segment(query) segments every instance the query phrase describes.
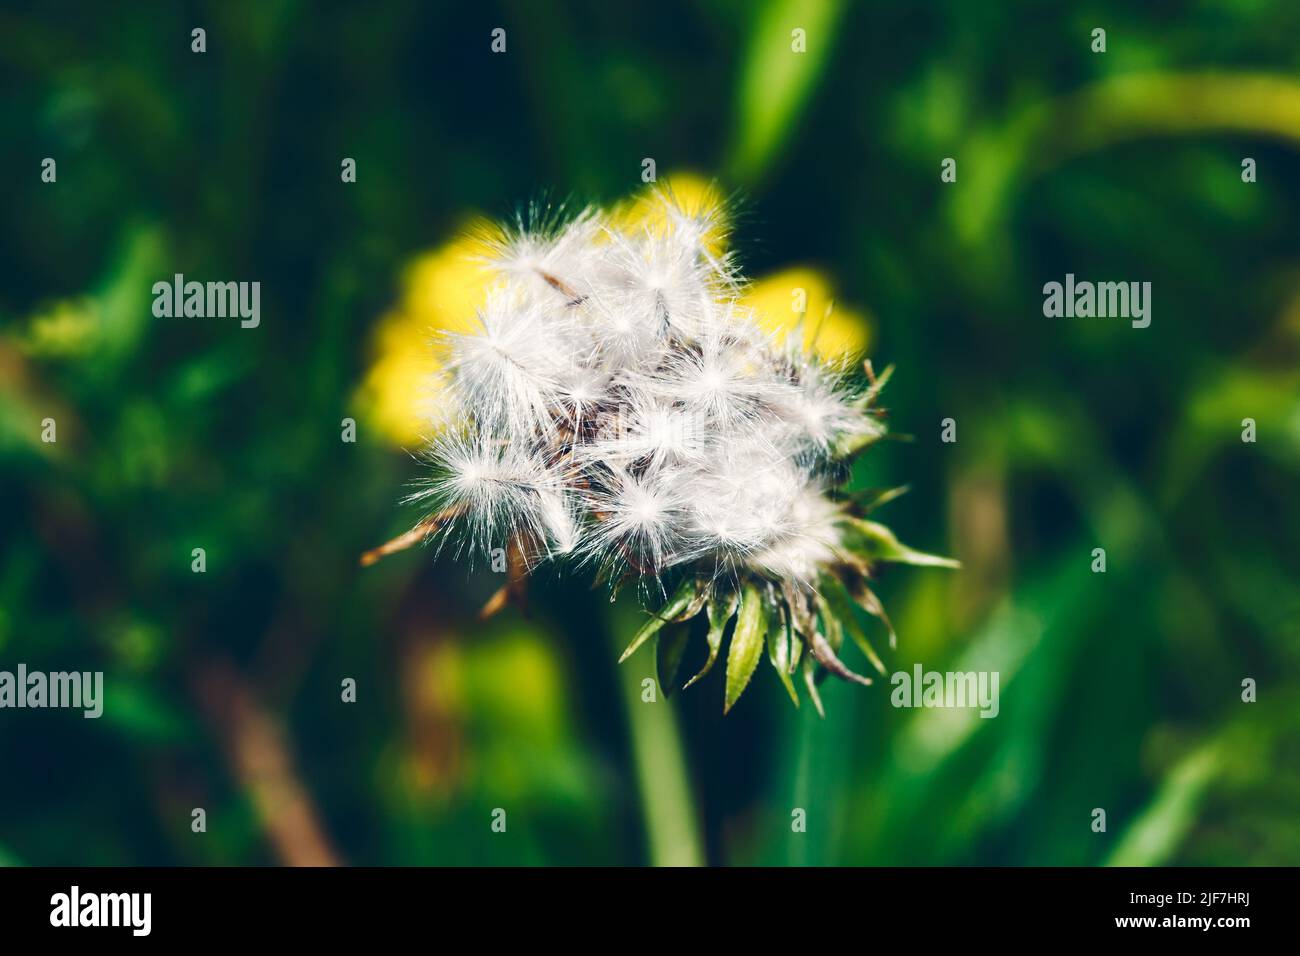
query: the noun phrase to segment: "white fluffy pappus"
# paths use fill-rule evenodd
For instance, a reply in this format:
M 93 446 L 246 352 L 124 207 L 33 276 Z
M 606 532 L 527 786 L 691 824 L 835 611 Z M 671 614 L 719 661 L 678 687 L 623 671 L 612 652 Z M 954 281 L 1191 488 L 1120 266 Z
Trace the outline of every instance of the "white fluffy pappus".
M 465 545 L 485 551 L 512 545 L 532 563 L 552 557 L 597 564 L 610 579 L 656 579 L 669 568 L 690 565 L 709 577 L 751 575 L 779 584 L 813 588 L 824 567 L 841 558 L 840 508 L 827 481 L 846 442 L 858 446 L 884 432 L 846 374 L 801 350 L 802 332 L 780 346 L 739 303 L 741 280 L 730 258 L 711 249 L 720 224 L 719 211 L 686 212 L 665 189 L 655 196 L 661 214 L 634 226 L 589 208 L 566 220 L 544 211 L 488 240 L 484 255 L 498 278 L 471 331 L 448 337 L 446 421 L 427 452 L 435 474 L 414 498 L 431 501 L 466 532 Z

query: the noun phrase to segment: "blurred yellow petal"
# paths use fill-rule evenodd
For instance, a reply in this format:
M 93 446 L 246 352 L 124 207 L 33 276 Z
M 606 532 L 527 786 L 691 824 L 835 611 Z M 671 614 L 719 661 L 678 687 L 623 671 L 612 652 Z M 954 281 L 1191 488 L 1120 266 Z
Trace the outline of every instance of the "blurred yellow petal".
M 433 332 L 422 323 L 416 323 L 398 312 L 384 318 L 375 336 L 379 344 L 376 360 L 370 368 L 358 392 L 357 403 L 360 413 L 370 427 L 376 429 L 389 443 L 408 448 L 419 445 L 430 431 L 428 421 L 423 413 L 439 388 L 436 376 L 438 363 L 429 342 Z
M 754 310 L 756 319 L 764 329 L 777 334 L 778 340 L 783 342 L 800 321 L 802 305 L 805 314 L 805 347 L 829 362 L 854 362 L 865 353 L 870 342 L 870 324 L 866 316 L 845 308 L 833 300 L 833 290 L 827 277 L 811 267 L 791 267 L 755 282 L 747 289 L 742 300 L 743 304 Z M 833 304 L 829 315 L 826 309 Z
M 476 311 L 482 304 L 492 280 L 491 272 L 480 258 L 483 250 L 479 237 L 487 224 L 476 219 L 467 224 L 452 240 L 435 251 L 422 255 L 406 268 L 403 278 L 403 292 L 400 309 L 405 316 L 421 321 L 430 329 L 465 331 L 470 328 Z
M 407 448 L 420 444 L 433 431 L 432 409 L 443 386 L 438 377 L 442 347 L 440 342 L 441 332 L 469 331 L 493 278 L 480 259 L 479 221 L 471 221 L 457 236 L 438 249 L 418 257 L 404 271 L 399 308 L 381 318 L 371 341 L 375 358 L 356 397 L 360 414 L 388 443 Z
M 726 251 L 729 229 L 729 220 L 723 198 L 715 183 L 695 173 L 680 172 L 661 177 L 656 186 L 646 188 L 615 209 L 610 220 L 612 227 L 626 233 L 648 230 L 658 232 L 671 230 L 675 225 L 669 214 L 674 208 L 681 213 L 708 225 L 702 238 L 704 246 L 711 255 L 720 256 Z

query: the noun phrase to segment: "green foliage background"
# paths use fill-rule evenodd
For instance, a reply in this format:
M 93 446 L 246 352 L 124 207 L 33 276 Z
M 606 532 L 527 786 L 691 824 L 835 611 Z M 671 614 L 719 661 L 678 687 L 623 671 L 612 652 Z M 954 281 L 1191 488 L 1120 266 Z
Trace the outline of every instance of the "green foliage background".
M 0 860 L 20 864 L 449 863 L 1294 864 L 1300 861 L 1300 482 L 1300 8 L 1288 1 L 1087 3 L 1065 12 L 1040 3 L 811 2 L 364 4 L 285 2 L 119 4 L 9 1 L 0 12 L 0 668 L 104 669 L 109 696 L 100 721 L 65 712 L 0 711 Z M 539 580 L 530 618 L 510 611 L 481 626 L 473 615 L 498 582 L 489 572 L 416 551 L 362 571 L 356 556 L 418 518 L 394 504 L 420 467 L 362 430 L 355 446 L 338 440 L 378 317 L 394 298 L 403 262 L 444 240 L 469 211 L 501 215 L 542 190 L 612 201 L 637 187 L 644 156 L 664 170 L 701 170 L 745 198 L 736 241 L 749 273 L 811 262 L 874 317 L 872 357 L 899 367 L 886 397 L 893 428 L 916 438 L 872 450 L 860 482 L 913 485 L 883 516 L 907 542 L 963 559 L 963 572 L 893 569 L 879 587 L 902 638 L 888 666 L 1000 671 L 1001 713 L 893 710 L 886 687 L 825 686 L 828 719 L 794 709 L 767 668 L 724 721 L 720 672 L 670 703 L 639 703 L 652 654 L 614 665 L 640 611 L 563 577 Z M 150 286 L 172 275 L 262 281 L 262 324 L 152 318 Z M 1040 287 L 1065 276 L 1153 282 L 1153 324 L 1043 318 Z M 339 183 L 339 157 L 357 158 L 359 182 Z M 58 184 L 39 182 L 42 157 L 58 158 Z M 190 53 L 191 27 L 208 29 L 208 53 Z M 507 28 L 508 54 L 488 52 L 494 26 Z M 791 28 L 808 30 L 808 53 L 789 53 Z M 940 419 L 958 420 L 958 443 L 939 442 Z M 958 158 L 958 183 L 938 181 L 945 156 Z M 207 548 L 207 574 L 190 573 L 190 550 Z M 358 703 L 340 703 L 342 678 L 358 680 Z M 208 833 L 191 833 L 191 808 L 207 809 Z M 58 420 L 58 444 L 39 441 L 44 417 Z M 1259 182 L 1240 181 L 1244 156 L 1258 160 Z M 1089 50 L 1095 26 L 1108 29 L 1107 53 Z M 1258 443 L 1240 441 L 1244 417 L 1258 422 Z M 807 810 L 807 833 L 791 832 L 792 808 Z M 1245 677 L 1258 681 L 1258 703 L 1240 701 Z M 1108 552 L 1107 574 L 1089 571 L 1097 546 Z M 493 809 L 507 811 L 507 833 L 491 832 Z

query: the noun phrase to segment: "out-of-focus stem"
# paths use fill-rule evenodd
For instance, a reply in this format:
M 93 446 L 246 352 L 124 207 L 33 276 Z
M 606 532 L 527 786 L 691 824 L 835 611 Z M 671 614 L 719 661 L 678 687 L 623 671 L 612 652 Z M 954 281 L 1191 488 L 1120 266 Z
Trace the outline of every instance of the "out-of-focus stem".
M 697 812 L 690 785 L 674 707 L 656 685 L 654 702 L 643 701 L 643 680 L 654 679 L 653 654 L 644 649 L 617 667 L 621 693 L 627 717 L 651 863 L 656 866 L 699 866 L 705 863 L 697 822 Z M 613 625 L 610 629 L 615 657 L 622 651 L 635 624 L 630 614 L 611 614 Z
M 263 707 L 237 672 L 225 661 L 209 661 L 194 669 L 193 678 L 197 699 L 218 736 L 233 775 L 248 796 L 272 847 L 283 864 L 291 866 L 336 866 L 340 861 L 320 822 L 314 803 L 298 778 L 280 726 Z

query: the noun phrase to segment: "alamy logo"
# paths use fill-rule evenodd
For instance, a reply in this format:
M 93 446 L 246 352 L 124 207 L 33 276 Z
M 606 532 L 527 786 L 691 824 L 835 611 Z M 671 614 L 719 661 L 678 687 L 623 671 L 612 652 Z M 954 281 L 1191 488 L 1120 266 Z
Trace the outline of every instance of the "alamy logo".
M 29 671 L 25 664 L 19 664 L 16 673 L 0 669 L 0 708 L 65 708 L 84 709 L 84 718 L 99 718 L 103 710 L 103 672 L 53 672 Z
M 1151 282 L 1076 282 L 1073 273 L 1068 273 L 1064 284 L 1052 280 L 1043 286 L 1044 301 L 1043 314 L 1047 317 L 1096 317 L 1105 318 L 1110 317 L 1129 318 L 1133 328 L 1147 328 L 1151 321 Z
M 166 280 L 155 282 L 151 290 L 154 296 L 153 313 L 154 317 L 239 317 L 241 328 L 256 328 L 260 323 L 260 281 L 243 281 L 211 282 L 185 281 L 184 275 L 177 273 L 169 284 Z
M 50 924 L 54 927 L 130 927 L 135 937 L 148 936 L 151 931 L 151 893 L 81 893 L 78 886 L 73 885 L 68 893 L 56 893 L 51 898 Z
M 981 718 L 995 718 L 1000 711 L 999 688 L 1000 672 L 950 672 L 924 671 L 921 664 L 916 663 L 912 673 L 904 671 L 895 672 L 890 678 L 895 690 L 891 692 L 891 704 L 897 708 L 979 708 Z

